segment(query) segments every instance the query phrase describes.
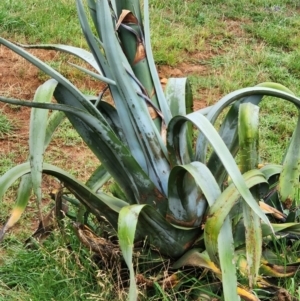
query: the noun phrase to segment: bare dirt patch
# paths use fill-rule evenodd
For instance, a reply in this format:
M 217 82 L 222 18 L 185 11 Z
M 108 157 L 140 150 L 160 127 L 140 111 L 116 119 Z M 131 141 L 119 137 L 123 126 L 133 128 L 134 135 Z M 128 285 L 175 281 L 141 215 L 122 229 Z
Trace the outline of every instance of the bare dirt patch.
M 45 76 L 34 66 L 21 57 L 4 47 L 0 46 L 0 95 L 26 100 L 32 100 L 36 90 L 45 80 Z M 16 155 L 16 163 L 20 163 L 26 161 L 27 157 L 28 143 L 28 132 L 30 113 L 30 108 L 16 106 L 0 103 L 0 110 L 12 121 L 14 128 L 14 132 L 4 137 L 0 141 L 0 153 L 5 154 L 12 152 Z M 76 169 L 74 165 L 76 160 L 81 167 L 83 161 L 83 157 L 90 159 L 94 156 L 86 148 L 84 143 L 77 145 L 74 150 L 72 146 L 67 146 L 62 144 L 58 146 L 59 142 L 55 141 L 50 147 L 53 151 L 57 150 L 54 162 L 61 166 L 66 166 L 67 161 L 73 163 L 72 169 Z M 54 61 L 59 58 L 59 54 L 55 51 L 30 50 L 30 52 L 44 61 Z M 90 78 L 86 78 L 81 84 L 80 88 L 85 90 L 102 91 L 103 85 Z M 58 155 L 58 149 L 62 153 Z M 64 159 L 61 158 L 64 154 Z

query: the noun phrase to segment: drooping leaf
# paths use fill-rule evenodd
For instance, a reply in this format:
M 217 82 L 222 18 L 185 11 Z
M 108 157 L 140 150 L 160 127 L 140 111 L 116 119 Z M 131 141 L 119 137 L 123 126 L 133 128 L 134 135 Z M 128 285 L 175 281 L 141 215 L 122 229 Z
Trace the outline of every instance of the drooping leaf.
M 17 197 L 13 208 L 10 217 L 1 231 L 0 240 L 2 239 L 7 231 L 17 223 L 27 206 L 30 196 L 32 188 L 32 178 L 30 174 L 27 174 L 22 177 L 18 188 Z M 61 123 L 65 117 L 64 112 L 52 112 L 48 119 L 42 120 L 43 127 L 45 131 L 45 136 L 43 148 L 46 149 L 51 141 L 53 134 L 57 128 Z M 44 121 L 47 121 L 47 125 L 45 129 Z M 39 127 L 39 125 L 36 126 Z
M 293 103 L 300 108 L 300 103 L 299 98 L 295 97 L 291 91 L 283 86 L 278 84 L 270 85 L 267 82 L 265 86 L 258 86 L 247 88 L 242 89 L 232 92 L 225 96 L 209 109 L 209 111 L 206 116 L 210 121 L 213 124 L 222 111 L 236 101 L 245 102 L 250 102 L 254 104 L 258 105 L 262 99 L 263 96 L 271 96 L 287 100 Z M 200 134 L 198 137 L 196 147 L 196 160 L 203 161 L 206 157 L 207 141 L 204 135 Z M 235 129 L 233 125 L 232 130 L 229 130 L 228 137 L 225 141 L 229 138 L 231 142 L 227 145 L 232 145 L 232 148 L 235 144 L 233 139 L 235 134 Z M 233 110 L 238 110 L 239 102 L 235 107 L 230 113 L 234 113 Z M 204 112 L 200 110 L 199 112 Z M 222 134 L 223 138 L 225 136 Z
M 211 261 L 206 251 L 201 252 L 201 250 L 199 249 L 193 248 L 195 249 L 192 249 L 187 252 L 174 263 L 173 262 L 172 268 L 177 269 L 178 269 L 185 266 L 190 266 L 197 267 L 206 268 L 210 270 L 217 276 L 221 278 L 221 272 L 219 268 Z
M 29 174 L 23 176 L 20 183 L 17 195 L 16 202 L 13 208 L 9 218 L 3 227 L 0 232 L 0 240 L 1 242 L 4 237 L 4 236 L 8 230 L 14 226 L 19 220 L 21 216 L 26 208 L 28 201 L 29 200 L 32 188 L 32 182 L 31 175 Z M 0 197 L 1 195 L 0 201 L 3 196 L 4 192 L 1 192 L 1 187 L 0 189 Z M 8 186 L 6 189 L 10 188 Z
M 260 274 L 267 277 L 275 277 L 277 278 L 290 277 L 294 276 L 297 271 L 298 271 L 299 267 L 300 266 L 294 265 L 296 266 L 287 266 L 272 264 L 265 261 L 262 261 L 261 265 L 260 266 Z
M 220 231 L 218 238 L 218 247 L 219 257 L 222 274 L 222 285 L 224 293 L 224 298 L 226 301 L 235 300 L 239 300 L 237 293 L 235 291 L 238 285 L 237 277 L 236 272 L 236 266 L 234 258 L 234 244 L 232 232 L 231 220 L 228 215 L 225 219 Z
M 201 113 L 196 112 L 183 116 L 175 116 L 171 121 L 168 128 L 167 145 L 170 155 L 169 157 L 171 162 L 176 165 L 178 155 L 180 147 L 180 144 L 174 142 L 174 128 L 182 125 L 188 121 L 192 122 L 206 137 L 212 146 L 213 150 L 219 155 L 220 159 L 236 187 L 239 192 L 243 198 L 248 204 L 263 221 L 267 224 L 269 224 L 267 217 L 263 214 L 257 203 L 251 194 L 244 181 L 239 169 L 232 156 L 224 144 L 223 140 L 221 139 L 216 131 L 210 122 Z
M 191 247 L 198 237 L 202 234 L 203 230 L 199 227 L 193 228 L 180 227 L 173 225 L 166 221 L 165 217 L 158 213 L 153 207 L 148 205 L 144 207 L 140 215 L 140 217 L 136 235 L 136 240 L 143 239 L 146 237 L 149 244 L 159 251 L 159 253 L 168 256 L 172 258 L 177 258 L 187 251 Z
M 101 70 L 98 65 L 93 55 L 88 51 L 82 48 L 77 47 L 68 45 L 58 44 L 47 44 L 35 45 L 31 45 L 17 44 L 20 46 L 24 48 L 33 49 L 41 49 L 56 50 L 67 53 L 71 54 L 83 60 L 89 64 L 91 66 L 101 75 Z
M 117 220 L 119 211 L 124 207 L 128 205 L 128 203 L 116 198 L 102 192 L 94 193 L 86 186 L 69 174 L 63 170 L 50 164 L 44 163 L 43 166 L 43 173 L 45 173 L 53 176 L 65 184 L 65 185 L 76 197 L 79 200 L 94 214 L 99 217 L 103 215 L 104 211 L 107 219 L 116 229 L 117 227 Z M 8 171 L 0 177 L 0 201 L 7 190 L 16 180 L 30 172 L 30 166 L 29 162 L 27 162 L 16 166 Z
M 181 115 L 185 115 L 193 111 L 193 103 L 191 87 L 187 78 L 169 78 L 165 89 L 165 93 L 172 115 L 172 116 Z M 192 161 L 194 155 L 192 149 L 193 129 L 191 124 L 184 124 L 176 134 L 176 139 L 180 141 L 181 145 L 180 150 L 180 162 L 177 164 L 186 164 Z
M 164 196 L 158 191 L 150 180 L 137 163 L 127 148 L 119 139 L 111 129 L 103 124 L 98 120 L 84 111 L 69 106 L 56 104 L 36 103 L 16 100 L 0 97 L 0 101 L 16 104 L 21 104 L 25 106 L 60 110 L 69 115 L 70 120 L 74 122 L 75 127 L 92 151 L 95 153 L 107 170 L 119 183 L 131 202 L 144 203 L 148 203 L 152 205 L 156 205 L 159 211 L 165 212 L 167 205 L 164 201 Z
M 28 52 L 12 43 L 0 37 L 0 44 L 4 45 L 18 54 L 57 81 L 60 84 L 57 86 L 63 86 L 68 92 L 72 96 L 71 100 L 65 98 L 65 103 L 69 105 L 74 105 L 72 106 L 77 107 L 80 109 L 88 111 L 91 115 L 96 117 L 100 120 L 105 123 L 105 121 L 99 112 L 75 86 L 58 72 Z
M 219 196 L 221 192 L 212 175 L 205 165 L 200 162 L 193 162 L 189 164 L 180 166 L 175 166 L 170 173 L 168 192 L 169 190 L 168 201 L 168 209 L 167 218 L 171 223 L 179 226 L 192 227 L 198 227 L 200 226 L 208 204 L 211 206 Z

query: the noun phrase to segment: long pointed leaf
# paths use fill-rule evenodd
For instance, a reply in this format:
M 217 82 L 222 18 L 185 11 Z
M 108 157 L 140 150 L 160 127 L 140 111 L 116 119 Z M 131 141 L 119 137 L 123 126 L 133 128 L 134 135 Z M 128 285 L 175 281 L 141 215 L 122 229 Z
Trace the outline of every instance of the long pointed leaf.
M 205 237 L 204 235 L 206 248 L 209 254 L 211 259 L 216 263 L 218 263 L 218 259 L 217 255 L 218 251 L 217 242 L 219 233 L 225 219 L 234 205 L 240 198 L 241 195 L 237 188 L 233 183 L 228 187 L 224 191 L 216 201 L 209 209 L 208 216 L 204 231 Z M 261 183 L 267 183 L 262 173 L 256 170 L 244 174 L 245 183 L 249 188 Z M 268 219 L 266 225 L 270 227 Z
M 290 143 L 289 147 L 285 156 L 283 164 L 283 168 L 279 178 L 279 182 L 278 189 L 280 199 L 283 204 L 285 208 L 289 209 L 293 204 L 297 206 L 299 202 L 297 199 L 297 193 L 299 189 L 300 162 L 300 113 L 299 115 L 297 124 Z
M 33 108 L 31 111 L 30 123 L 29 136 L 29 145 L 30 161 L 32 172 L 31 174 L 33 190 L 35 194 L 37 199 L 37 203 L 40 204 L 42 200 L 42 191 L 41 187 L 42 177 L 42 170 L 43 158 L 45 146 L 45 142 L 47 122 L 48 110 Z M 53 93 L 57 85 L 57 81 L 50 79 L 38 88 L 35 94 L 34 98 L 34 102 L 51 102 L 53 95 Z
M 29 200 L 32 188 L 32 181 L 31 176 L 32 175 L 28 174 L 22 177 L 19 187 L 17 195 L 16 202 L 13 208 L 9 218 L 3 227 L 0 231 L 0 243 L 7 231 L 15 225 L 19 220 L 21 216 L 26 208 L 28 201 Z M 2 197 L 4 193 L 0 192 L 0 195 L 2 195 Z M 5 189 L 9 188 L 9 186 Z M 0 201 L 1 201 L 1 197 L 0 197 Z
M 234 256 L 234 243 L 233 239 L 231 221 L 228 215 L 225 219 L 220 231 L 218 238 L 218 249 L 219 253 L 220 263 L 222 274 L 222 285 L 224 293 L 224 300 L 229 301 L 233 300 L 240 301 L 236 290 L 238 282 L 237 283 L 236 266 Z
M 168 209 L 167 218 L 171 223 L 179 226 L 194 227 L 199 227 L 207 208 L 207 202 L 211 206 L 219 196 L 221 192 L 212 175 L 205 165 L 199 162 L 193 162 L 186 165 L 174 167 L 170 173 L 169 182 Z
M 139 166 L 127 148 L 119 139 L 112 130 L 104 125 L 98 120 L 86 112 L 76 108 L 64 105 L 56 104 L 36 103 L 16 100 L 0 97 L 1 101 L 14 104 L 21 104 L 25 106 L 51 109 L 64 111 L 74 123 L 77 130 L 90 148 L 97 156 L 110 174 L 114 177 L 122 187 L 128 198 L 133 203 L 147 203 L 157 207 L 158 211 L 165 213 L 167 204 L 164 202 L 165 198 L 155 187 L 148 177 Z
M 223 141 L 207 118 L 200 113 L 196 112 L 183 116 L 177 116 L 172 119 L 169 126 L 167 139 L 168 145 L 168 149 L 170 153 L 170 159 L 174 161 L 176 166 L 176 157 L 179 150 L 180 146 L 173 141 L 173 133 L 174 127 L 183 125 L 187 121 L 191 121 L 206 137 L 216 152 L 219 156 L 224 166 L 241 195 L 245 201 L 266 224 L 270 224 L 267 218 L 260 208 L 256 201 L 251 194 L 249 190 L 246 186 L 243 178 L 232 156 L 225 145 Z
M 240 166 L 242 173 L 244 173 L 257 167 L 259 155 L 258 152 L 258 129 L 259 107 L 249 103 L 243 103 L 239 109 L 239 124 L 238 128 L 239 134 L 240 156 Z M 262 236 L 260 219 L 248 204 L 243 203 L 243 217 L 246 233 L 246 250 L 249 283 L 250 289 L 256 284 L 260 263 L 262 248 Z M 259 193 L 257 188 L 251 189 L 251 191 L 254 198 L 259 202 Z
M 51 175 L 55 177 L 65 184 L 65 185 L 72 193 L 74 192 L 75 196 L 94 214 L 99 217 L 104 215 L 107 219 L 112 225 L 116 230 L 117 224 L 117 220 L 119 211 L 124 207 L 128 205 L 128 203 L 104 193 L 103 192 L 96 194 L 93 192 L 86 186 L 69 174 L 63 170 L 50 164 L 43 163 L 43 173 Z M 30 164 L 28 162 L 18 165 L 11 169 L 2 176 L 0 178 L 0 201 L 7 190 L 16 180 L 30 172 Z
M 109 78 L 111 78 L 111 73 L 110 68 L 105 57 L 101 51 L 100 52 L 99 45 L 97 45 L 97 44 L 89 24 L 84 10 L 83 4 L 81 0 L 76 0 L 76 3 L 78 16 L 83 33 L 91 51 L 103 76 L 105 76 Z
M 193 103 L 191 87 L 187 78 L 170 78 L 167 83 L 165 90 L 166 99 L 167 99 L 171 112 L 173 116 L 180 115 L 185 115 L 191 113 L 193 110 Z M 182 146 L 180 148 L 180 156 L 181 160 L 179 164 L 186 164 L 192 161 L 194 155 L 192 150 L 193 130 L 192 126 L 189 124 L 182 126 L 177 134 L 179 140 Z
M 119 242 L 123 257 L 126 263 L 130 273 L 130 284 L 128 300 L 131 301 L 137 301 L 137 288 L 135 280 L 135 274 L 133 268 L 132 255 L 133 257 L 133 247 L 134 241 L 138 220 L 139 215 L 144 206 L 142 205 L 133 205 L 131 206 L 127 206 L 121 209 L 119 216 L 118 223 L 118 232 Z
M 163 114 L 167 126 L 172 117 L 170 109 L 167 104 L 167 102 L 160 83 L 154 60 L 151 47 L 150 35 L 149 14 L 149 8 L 148 10 L 149 5 L 148 0 L 144 0 L 144 19 L 145 41 L 145 45 L 147 56 L 147 58 L 155 89 L 159 103 L 159 106 Z
M 272 96 L 290 101 L 300 108 L 300 99 L 294 96 L 290 90 L 282 88 L 282 85 L 274 84 L 271 89 L 267 87 L 271 85 L 266 85 L 266 87 L 259 87 L 259 86 L 248 88 L 241 89 L 233 92 L 225 96 L 214 105 L 208 112 L 207 117 L 213 124 L 216 119 L 223 110 L 225 108 L 232 104 L 237 100 L 241 100 L 248 97 L 254 97 L 254 104 L 258 104 L 261 100 L 261 96 Z M 202 161 L 205 159 L 207 143 L 204 135 L 199 135 L 197 141 L 196 150 L 196 159 Z
M 10 217 L 3 228 L 1 232 L 0 239 L 1 240 L 7 231 L 17 223 L 27 206 L 30 196 L 32 188 L 32 181 L 31 174 L 27 174 L 22 177 L 18 188 L 17 197 L 13 208 Z M 54 132 L 64 119 L 65 115 L 63 112 L 55 111 L 51 113 L 51 114 L 47 122 L 47 126 L 45 130 L 46 134 L 45 135 L 44 145 L 44 149 L 46 149 L 51 141 Z
M 93 54 L 86 50 L 81 48 L 67 45 L 59 44 L 49 44 L 33 45 L 29 45 L 17 44 L 20 46 L 24 48 L 33 49 L 42 49 L 55 50 L 71 54 L 83 60 L 89 64 L 91 66 L 101 75 L 101 71 L 93 55 Z
M 112 39 L 110 34 L 114 31 L 113 25 L 111 20 L 110 11 L 107 1 L 101 1 L 96 3 L 98 13 L 98 6 L 99 10 L 103 11 L 103 15 L 98 17 L 101 23 L 103 42 L 106 46 L 106 55 L 112 69 L 114 79 L 117 83 L 120 92 L 123 96 L 128 106 L 130 115 L 129 116 L 135 127 L 136 134 L 142 135 L 141 142 L 147 156 L 147 161 L 149 170 L 149 174 L 151 179 L 161 191 L 162 193 L 167 194 L 167 181 L 169 174 L 169 165 L 166 159 L 164 149 L 160 135 L 150 116 L 146 106 L 144 102 L 139 101 L 133 88 L 132 80 L 129 80 L 127 73 L 123 65 L 122 56 L 118 55 L 119 46 L 116 39 Z M 139 115 L 139 119 L 135 117 Z
M 59 86 L 63 86 L 69 93 L 72 97 L 70 102 L 68 98 L 64 100 L 66 104 L 72 105 L 81 109 L 84 109 L 94 116 L 95 116 L 101 120 L 105 123 L 105 121 L 99 112 L 73 84 L 64 77 L 58 72 L 40 60 L 29 53 L 23 49 L 4 39 L 0 37 L 0 44 L 4 45 L 18 54 L 47 74 L 51 77 L 59 82 Z

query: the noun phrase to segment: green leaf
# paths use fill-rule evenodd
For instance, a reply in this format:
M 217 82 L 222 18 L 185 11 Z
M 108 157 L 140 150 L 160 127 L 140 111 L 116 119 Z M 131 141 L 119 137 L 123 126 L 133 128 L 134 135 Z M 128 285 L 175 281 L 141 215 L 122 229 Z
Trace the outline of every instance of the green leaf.
M 29 136 L 29 147 L 31 170 L 32 184 L 33 190 L 36 196 L 37 200 L 37 204 L 40 204 L 42 200 L 42 191 L 41 187 L 42 177 L 42 170 L 43 158 L 45 147 L 45 142 L 48 114 L 48 110 L 33 108 L 31 111 L 30 123 Z M 51 102 L 53 95 L 53 93 L 57 85 L 57 81 L 50 79 L 38 88 L 35 94 L 34 98 L 34 102 Z
M 159 78 L 154 60 L 151 45 L 150 36 L 149 13 L 149 5 L 148 0 L 144 0 L 144 27 L 145 35 L 144 37 L 145 41 L 145 45 L 149 67 L 157 96 L 159 104 L 159 106 L 163 114 L 165 121 L 165 122 L 167 126 L 172 117 L 172 115 L 168 106 L 167 103 Z
M 0 232 L 0 243 L 4 237 L 5 233 L 17 223 L 26 208 L 31 193 L 32 185 L 32 181 L 31 176 L 32 175 L 28 174 L 22 177 L 18 190 L 17 195 L 16 202 L 13 208 L 9 218 Z M 13 183 L 13 182 L 6 187 L 4 187 L 0 186 L 0 202 L 5 192 Z M 3 176 L 0 178 L 0 182 L 1 184 L 1 180 Z M 2 189 L 6 190 L 3 193 Z
M 260 170 L 265 176 L 267 180 L 268 180 L 275 175 L 279 175 L 282 171 L 282 165 L 274 164 L 267 164 L 260 169 Z
M 231 153 L 234 158 L 237 153 L 239 148 L 238 137 L 238 118 L 239 108 L 242 103 L 249 103 L 258 104 L 261 100 L 263 96 L 259 95 L 257 96 L 249 96 L 235 102 L 231 107 L 220 127 L 219 134 L 223 140 L 225 144 Z M 219 185 L 222 186 L 227 174 L 223 167 L 223 166 L 216 152 L 213 152 L 209 158 L 207 165 L 215 177 Z M 204 147 L 206 147 L 206 142 L 204 140 L 203 149 L 206 154 Z M 215 115 L 212 119 L 215 120 Z
M 282 232 L 283 234 L 286 233 L 298 235 L 300 235 L 300 223 L 285 223 L 281 224 L 272 224 L 272 226 L 274 230 L 275 233 L 279 233 Z M 263 224 L 262 227 L 263 236 L 265 237 L 273 234 L 267 226 Z
M 258 87 L 265 87 L 273 89 L 282 91 L 292 95 L 295 95 L 291 90 L 281 84 L 272 82 L 263 82 L 265 83 L 261 83 L 255 86 Z
M 263 96 L 272 96 L 286 100 L 287 100 L 293 103 L 300 108 L 300 99 L 294 96 L 292 92 L 288 89 L 279 84 L 269 85 L 271 84 L 267 82 L 266 87 L 260 87 L 258 86 L 247 88 L 242 89 L 232 92 L 225 96 L 208 110 L 207 117 L 213 125 L 217 118 L 224 109 L 236 101 L 251 102 L 257 105 L 261 100 Z M 206 142 L 205 136 L 200 134 L 198 137 L 196 147 L 196 160 L 203 161 L 205 160 L 206 156 L 207 140 Z M 200 110 L 199 112 L 206 113 Z M 270 85 L 273 88 L 269 88 Z M 233 130 L 231 136 L 234 132 Z
M 132 259 L 133 253 L 133 247 L 136 229 L 137 228 L 138 218 L 141 211 L 144 207 L 143 205 L 133 205 L 131 206 L 127 206 L 122 208 L 119 214 L 118 225 L 118 232 L 119 242 L 123 257 L 128 267 L 130 274 L 130 284 L 128 300 L 131 301 L 137 301 L 137 288 L 135 280 L 135 276 Z
M 165 90 L 165 94 L 170 108 L 173 116 L 180 115 L 185 115 L 193 111 L 193 103 L 191 87 L 187 78 L 169 78 Z M 180 162 L 177 164 L 186 164 L 192 161 L 193 157 L 192 145 L 193 137 L 193 129 L 190 123 L 182 126 L 176 134 L 176 139 L 178 139 L 182 145 L 180 149 Z
M 294 132 L 289 146 L 284 159 L 282 171 L 280 175 L 279 180 L 278 191 L 280 199 L 286 209 L 288 209 L 293 205 L 299 205 L 297 194 L 299 189 L 300 162 L 300 147 L 299 149 L 300 141 L 300 115 L 299 115 L 297 124 Z
M 102 24 L 100 25 L 102 32 L 103 42 L 106 46 L 106 55 L 110 65 L 114 80 L 116 81 L 119 91 L 127 105 L 127 114 L 126 114 L 134 127 L 136 135 L 140 140 L 140 145 L 146 156 L 146 160 L 149 171 L 148 173 L 151 179 L 156 186 L 163 194 L 167 195 L 167 182 L 170 170 L 169 164 L 166 157 L 167 154 L 159 133 L 151 118 L 146 105 L 137 96 L 134 87 L 133 80 L 128 75 L 125 68 L 128 63 L 121 50 L 118 41 L 112 35 L 114 28 L 111 18 L 109 4 L 105 1 L 96 2 L 97 13 L 103 12 L 103 14 L 99 16 L 98 21 Z M 116 104 L 118 110 L 117 102 Z M 125 128 L 124 131 L 126 135 Z
M 174 132 L 174 127 L 181 126 L 187 121 L 191 121 L 206 137 L 212 146 L 214 150 L 218 155 L 220 159 L 236 187 L 239 192 L 245 201 L 266 224 L 270 224 L 267 218 L 263 213 L 259 207 L 255 199 L 254 199 L 246 185 L 238 167 L 234 159 L 225 145 L 223 141 L 218 134 L 212 125 L 205 116 L 198 112 L 194 112 L 185 116 L 175 116 L 171 121 L 168 129 L 167 138 L 167 144 L 170 155 L 170 159 L 176 164 L 176 158 L 180 150 L 180 145 L 173 142 Z
M 78 88 L 77 88 L 69 81 L 58 72 L 46 64 L 23 49 L 4 39 L 0 37 L 0 44 L 2 44 L 21 56 L 41 70 L 57 81 L 60 85 L 64 87 L 72 97 L 70 102 L 69 99 L 65 99 L 65 104 L 72 105 L 80 109 L 88 111 L 92 115 L 96 117 L 105 122 L 102 117 L 98 110 L 92 105 L 80 91 Z
M 99 165 L 97 169 L 94 171 L 85 184 L 88 187 L 94 192 L 97 192 L 111 177 L 111 176 L 104 167 L 103 165 Z
M 145 49 L 142 25 L 139 22 L 135 15 L 134 11 L 129 12 L 124 10 L 118 21 L 117 26 L 118 32 L 118 36 L 121 42 L 122 49 L 131 67 L 133 72 L 132 77 L 136 79 L 134 80 L 139 82 L 144 95 L 150 100 L 153 105 L 149 110 L 151 110 L 154 108 L 159 108 L 159 106 L 148 63 L 147 56 Z M 158 130 L 161 130 L 161 123 L 164 122 L 162 114 L 153 113 L 152 118 Z M 131 18 L 128 21 L 128 15 Z M 125 10 L 126 8 L 126 0 L 125 2 Z
M 101 71 L 93 55 L 93 54 L 86 50 L 81 48 L 67 45 L 59 44 L 47 44 L 35 45 L 31 45 L 17 44 L 20 46 L 24 48 L 33 49 L 43 49 L 54 50 L 63 52 L 71 54 L 83 60 L 89 64 L 91 66 L 101 75 Z
M 200 228 L 192 228 L 178 227 L 169 223 L 165 218 L 165 217 L 158 213 L 153 207 L 148 205 L 144 207 L 143 211 L 141 213 L 139 222 L 137 230 L 137 240 L 146 238 L 153 247 L 158 250 L 161 254 L 169 256 L 172 258 L 177 258 L 189 249 L 190 249 L 193 244 L 198 237 L 202 234 L 203 230 Z
M 114 81 L 109 78 L 103 76 L 91 71 L 88 69 L 72 63 L 69 63 L 70 65 L 87 74 L 101 81 L 110 85 L 116 85 L 115 81 Z
M 17 223 L 24 211 L 28 203 L 32 188 L 32 181 L 31 174 L 27 174 L 22 177 L 18 188 L 17 197 L 13 208 L 10 217 L 3 228 L 1 232 L 0 239 L 1 240 L 7 231 Z M 46 149 L 51 141 L 54 132 L 64 119 L 66 115 L 62 112 L 56 111 L 52 112 L 47 121 L 47 126 L 45 130 L 44 149 Z
M 55 177 L 59 180 L 64 183 L 65 187 L 69 189 L 76 197 L 79 200 L 94 214 L 99 217 L 105 216 L 115 229 L 117 228 L 117 221 L 119 212 L 124 206 L 128 206 L 128 203 L 116 198 L 102 192 L 99 192 L 96 194 L 85 185 L 63 170 L 50 164 L 44 163 L 43 166 L 43 173 L 51 175 Z M 7 190 L 16 180 L 30 172 L 30 166 L 29 161 L 25 163 L 21 164 L 14 167 L 8 171 L 2 176 L 0 178 L 0 201 Z
M 87 43 L 100 70 L 101 70 L 101 74 L 104 76 L 112 79 L 111 75 L 110 68 L 105 57 L 102 52 L 101 52 L 94 36 L 90 27 L 84 8 L 83 4 L 81 0 L 76 0 L 76 2 L 77 12 L 80 24 Z M 89 2 L 89 6 L 90 5 L 94 4 L 91 2 Z M 93 13 L 93 21 L 95 17 Z M 98 28 L 96 27 L 98 32 L 99 32 Z M 101 35 L 98 36 L 101 38 Z
M 65 105 L 55 104 L 38 103 L 22 101 L 0 97 L 1 101 L 14 104 L 21 104 L 30 107 L 36 107 L 63 111 L 68 115 L 70 120 L 83 139 L 100 160 L 107 170 L 121 186 L 129 201 L 133 203 L 146 203 L 156 207 L 159 212 L 165 213 L 167 209 L 167 204 L 164 197 L 156 188 L 149 178 L 139 166 L 127 148 L 120 140 L 110 128 L 104 125 L 97 119 L 83 110 Z M 61 95 L 66 91 L 61 85 Z M 65 97 L 72 99 L 72 95 L 68 94 Z
M 218 236 L 225 219 L 228 215 L 231 210 L 238 200 L 242 201 L 240 199 L 241 195 L 239 191 L 233 182 L 229 187 L 225 189 L 215 202 L 209 209 L 207 217 L 207 221 L 205 225 L 204 232 L 204 236 L 206 249 L 210 257 L 215 263 L 219 262 L 218 255 Z M 253 170 L 244 174 L 244 182 L 247 187 L 250 188 L 258 184 L 267 183 L 262 173 L 257 170 Z M 266 226 L 270 227 L 269 221 L 267 220 Z M 273 228 L 270 228 L 271 233 Z M 255 204 L 258 205 L 255 200 Z
M 49 145 L 52 139 L 53 134 L 55 131 L 64 120 L 66 117 L 63 111 L 53 111 L 49 117 L 48 116 L 46 131 L 45 138 L 45 142 L 44 140 L 45 145 L 44 148 L 46 149 Z
M 258 165 L 258 160 L 259 156 L 258 151 L 258 144 L 259 138 L 258 134 L 259 114 L 259 107 L 249 103 L 240 104 L 239 113 L 239 121 L 238 128 L 240 152 L 240 166 L 242 173 L 244 173 L 250 170 L 255 169 Z M 249 285 L 251 289 L 256 283 L 260 264 L 262 248 L 262 235 L 260 219 L 256 213 L 245 203 L 243 203 L 243 218 L 245 226 L 246 236 L 246 251 Z M 258 188 L 252 188 L 251 191 L 253 196 L 259 204 L 259 193 Z
M 238 285 L 236 271 L 236 266 L 234 256 L 234 243 L 233 239 L 231 221 L 228 215 L 225 219 L 220 231 L 218 238 L 218 249 L 219 253 L 220 265 L 222 273 L 222 285 L 224 293 L 224 297 L 225 301 L 229 301 L 234 300 L 238 301 L 239 299 L 236 289 Z
M 174 263 L 173 262 L 172 268 L 177 269 L 178 269 L 185 266 L 190 266 L 197 267 L 206 268 L 212 271 L 216 276 L 221 278 L 221 272 L 219 268 L 211 261 L 206 251 L 201 252 L 201 250 L 199 249 L 193 248 L 187 252 Z
M 169 180 L 169 209 L 167 217 L 171 222 L 181 226 L 200 226 L 206 207 L 207 201 L 211 207 L 221 194 L 219 187 L 211 173 L 205 165 L 199 162 L 193 162 L 183 166 L 177 166 L 172 169 Z M 229 218 L 227 217 L 222 226 L 218 238 L 218 246 L 221 270 L 222 270 L 224 295 L 226 300 L 238 300 L 236 290 L 237 285 L 236 270 L 234 262 L 234 253 L 232 232 L 231 225 Z M 188 255 L 185 259 L 189 260 Z M 194 258 L 194 252 L 191 257 Z
M 224 293 L 224 299 L 229 301 L 230 300 L 239 300 L 237 293 L 237 288 L 236 275 L 233 279 L 232 276 L 228 274 L 227 268 L 231 265 L 235 275 L 235 266 L 232 260 L 232 255 L 233 251 L 231 245 L 230 250 L 230 254 L 226 254 L 224 251 L 224 259 L 228 261 L 228 263 L 224 264 L 224 268 L 225 272 L 221 273 L 221 270 L 217 267 L 213 261 L 211 261 L 206 251 L 200 252 L 201 250 L 195 248 L 187 252 L 179 259 L 172 265 L 172 268 L 178 269 L 185 266 L 191 266 L 196 267 L 205 268 L 211 271 L 222 281 Z M 231 244 L 227 241 L 224 241 L 223 244 L 226 249 Z M 227 258 L 226 255 L 230 255 Z M 226 231 L 225 230 L 224 235 Z
M 198 227 L 200 226 L 208 204 L 212 205 L 221 193 L 221 192 L 211 173 L 205 165 L 199 162 L 193 162 L 189 164 L 181 166 L 175 166 L 170 173 L 168 188 L 169 193 L 168 198 L 168 209 L 167 218 L 171 223 L 179 226 L 192 227 Z
M 115 107 L 104 101 L 100 101 L 97 105 L 97 107 L 101 113 L 105 118 L 110 126 L 123 143 L 128 146 L 127 139 L 124 133 L 124 132 L 120 118 L 118 112 Z

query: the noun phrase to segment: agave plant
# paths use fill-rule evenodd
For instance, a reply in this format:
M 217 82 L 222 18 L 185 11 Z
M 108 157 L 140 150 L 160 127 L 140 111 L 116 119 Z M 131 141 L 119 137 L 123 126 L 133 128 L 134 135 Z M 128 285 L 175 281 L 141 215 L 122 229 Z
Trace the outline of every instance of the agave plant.
M 291 91 L 279 84 L 267 83 L 239 90 L 229 94 L 208 108 L 193 112 L 191 90 L 187 78 L 169 79 L 166 87 L 163 91 L 154 62 L 150 43 L 148 1 L 144 1 L 144 11 L 142 15 L 139 1 L 87 0 L 92 25 L 88 20 L 82 1 L 76 0 L 80 23 L 90 51 L 66 45 L 36 45 L 20 47 L 2 38 L 0 43 L 14 51 L 46 73 L 52 78 L 39 87 L 32 102 L 0 97 L 3 102 L 33 107 L 30 121 L 29 160 L 11 169 L 0 178 L 0 198 L 16 180 L 21 179 L 15 205 L 11 215 L 0 234 L 1 238 L 19 219 L 26 207 L 32 189 L 35 194 L 38 206 L 42 199 L 41 182 L 43 173 L 56 177 L 73 197 L 61 196 L 66 201 L 71 201 L 79 206 L 78 214 L 73 218 L 82 223 L 87 222 L 82 213 L 93 215 L 100 222 L 106 221 L 108 227 L 118 235 L 121 252 L 130 272 L 129 300 L 136 300 L 138 295 L 132 259 L 135 241 L 146 241 L 148 246 L 168 258 L 172 259 L 174 270 L 189 265 L 207 269 L 222 281 L 224 300 L 259 300 L 252 290 L 260 286 L 264 276 L 279 277 L 295 275 L 298 265 L 290 263 L 286 269 L 280 266 L 268 244 L 269 238 L 279 233 L 299 237 L 298 210 L 288 211 L 298 205 L 298 189 L 300 158 L 299 140 L 300 118 L 289 146 L 284 155 L 282 165 L 269 164 L 262 167 L 259 158 L 259 105 L 265 96 L 273 96 L 293 103 L 299 109 L 300 101 Z M 66 171 L 44 162 L 43 156 L 54 132 L 66 116 L 100 162 L 93 173 L 85 184 L 77 180 Z M 109 105 L 102 96 L 96 97 L 85 95 L 58 72 L 26 51 L 24 47 L 53 49 L 69 53 L 82 59 L 93 67 L 94 71 L 73 65 L 82 71 L 107 84 L 114 103 Z M 215 129 L 214 124 L 222 112 L 230 107 L 219 130 Z M 101 188 L 109 179 L 114 179 L 110 194 Z M 237 272 L 247 278 L 247 289 L 239 284 Z M 58 103 L 50 103 L 53 96 Z M 199 134 L 195 139 L 195 128 Z

